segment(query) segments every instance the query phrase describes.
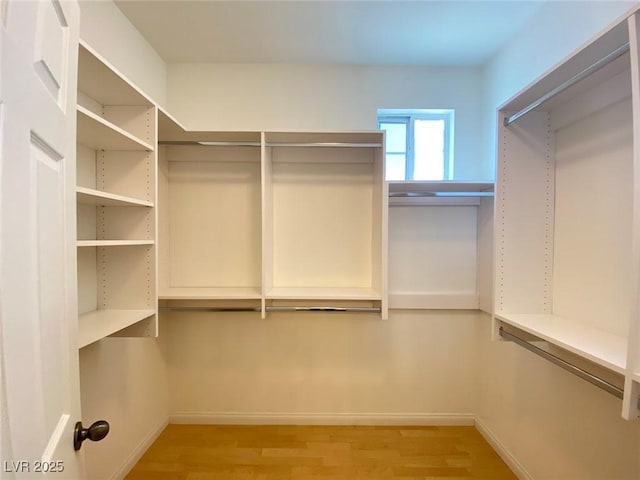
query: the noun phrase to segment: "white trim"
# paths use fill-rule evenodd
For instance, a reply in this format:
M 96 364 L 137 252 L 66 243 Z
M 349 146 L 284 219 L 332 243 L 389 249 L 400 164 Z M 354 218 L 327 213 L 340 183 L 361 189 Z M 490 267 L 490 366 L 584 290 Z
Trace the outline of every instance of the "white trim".
M 485 423 L 476 416 L 475 419 L 475 427 L 483 437 L 498 454 L 511 470 L 518 478 L 520 480 L 533 480 L 533 476 L 531 476 L 525 468 L 488 427 Z
M 362 414 L 352 413 L 287 413 L 253 412 L 177 412 L 169 413 L 169 424 L 250 425 L 374 425 L 439 426 L 471 426 L 475 424 L 475 415 L 466 413 L 436 414 L 409 414 L 375 413 Z
M 144 454 L 157 439 L 168 424 L 168 422 L 165 418 L 155 429 L 152 429 L 150 434 L 137 445 L 123 463 L 111 476 L 109 480 L 122 480 L 129 473 Z

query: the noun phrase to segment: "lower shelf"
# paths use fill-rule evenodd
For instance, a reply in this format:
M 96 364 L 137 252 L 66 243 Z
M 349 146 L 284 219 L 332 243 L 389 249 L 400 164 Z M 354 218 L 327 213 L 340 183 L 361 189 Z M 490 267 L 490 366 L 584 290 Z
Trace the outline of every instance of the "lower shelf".
M 389 307 L 396 309 L 479 309 L 479 295 L 476 293 L 411 293 L 397 292 L 399 293 L 389 292 Z
M 274 287 L 266 293 L 266 299 L 271 299 L 276 300 L 280 299 L 285 300 L 377 300 L 381 300 L 380 293 L 370 288 L 350 288 L 296 287 Z
M 159 300 L 248 300 L 261 299 L 261 291 L 259 287 L 224 287 L 178 288 L 174 287 L 162 289 L 159 294 Z
M 79 315 L 78 332 L 78 348 L 81 348 L 119 331 L 149 317 L 155 314 L 155 310 L 151 309 L 123 310 L 107 309 L 105 310 L 96 310 L 83 314 Z
M 496 319 L 508 324 L 595 363 L 617 373 L 624 375 L 626 368 L 627 344 L 626 338 L 571 320 L 551 314 L 513 314 L 495 313 Z

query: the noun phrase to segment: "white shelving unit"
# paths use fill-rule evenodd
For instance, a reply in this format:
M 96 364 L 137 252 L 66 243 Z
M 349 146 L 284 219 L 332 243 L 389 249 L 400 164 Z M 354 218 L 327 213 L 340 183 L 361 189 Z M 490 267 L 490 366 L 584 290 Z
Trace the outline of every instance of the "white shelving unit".
M 640 369 L 640 321 L 638 316 L 640 261 L 640 75 L 638 67 L 638 40 L 636 19 L 635 15 L 602 35 L 502 106 L 499 113 L 499 157 L 495 217 L 495 265 L 494 330 L 497 339 L 500 327 L 515 328 L 625 378 L 622 414 L 625 419 L 639 418 L 640 386 L 637 373 Z
M 391 308 L 406 309 L 477 309 L 480 305 L 480 290 L 478 268 L 479 234 L 483 217 L 479 215 L 480 207 L 492 209 L 494 184 L 490 182 L 442 181 L 419 181 L 397 182 L 389 182 L 389 302 Z
M 156 234 L 156 106 L 88 47 L 81 43 L 79 47 L 77 126 L 77 198 L 79 330 L 79 348 L 111 335 L 126 336 L 157 336 L 156 250 L 155 246 Z
M 387 213 L 387 193 L 384 178 L 383 152 L 384 137 L 382 132 L 296 133 L 265 132 L 262 165 L 263 188 L 262 195 L 262 221 L 263 295 L 266 306 L 279 306 L 290 301 L 311 305 L 320 301 L 340 300 L 380 308 L 382 318 L 387 318 L 388 310 L 386 289 Z
M 379 307 L 382 315 L 386 317 L 386 199 L 382 160 L 383 133 L 379 132 L 305 133 L 212 132 L 188 131 L 162 110 L 159 117 L 160 279 L 160 299 L 165 306 L 178 305 L 181 301 L 242 302 L 250 309 L 259 308 L 265 317 L 268 308 L 294 302 L 297 307 L 339 300 L 341 308 L 346 305 Z
M 161 110 L 159 125 L 160 148 L 159 152 L 160 250 L 160 279 L 159 298 L 164 303 L 175 304 L 182 300 L 243 301 L 249 306 L 259 307 L 261 299 L 261 189 L 260 132 L 190 132 Z M 205 146 L 197 142 L 209 142 Z

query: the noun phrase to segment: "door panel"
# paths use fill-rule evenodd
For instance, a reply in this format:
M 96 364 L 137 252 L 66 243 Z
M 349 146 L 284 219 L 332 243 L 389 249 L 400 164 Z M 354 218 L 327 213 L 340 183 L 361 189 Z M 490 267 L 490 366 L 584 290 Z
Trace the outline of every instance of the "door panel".
M 60 101 L 61 93 L 65 78 L 64 68 L 68 49 L 66 45 L 67 29 L 67 23 L 62 6 L 55 0 L 46 0 L 39 5 L 36 35 L 35 66 L 36 72 L 55 100 Z
M 1 413 L 7 419 L 2 428 L 2 458 L 3 474 L 20 479 L 38 478 L 45 473 L 55 473 L 55 479 L 83 480 L 83 454 L 73 451 L 73 429 L 80 416 L 77 334 L 75 191 L 75 103 L 79 10 L 76 1 L 41 0 L 28 2 L 12 0 L 6 4 L 5 28 L 0 25 L 0 100 L 3 118 L 0 128 L 0 290 L 0 338 L 2 342 Z

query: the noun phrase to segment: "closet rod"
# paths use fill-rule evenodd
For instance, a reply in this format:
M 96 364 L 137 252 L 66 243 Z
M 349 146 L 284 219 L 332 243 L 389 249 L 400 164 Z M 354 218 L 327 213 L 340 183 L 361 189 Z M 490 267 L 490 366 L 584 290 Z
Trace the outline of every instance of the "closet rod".
M 358 148 L 367 148 L 382 147 L 382 143 L 364 143 L 342 142 L 269 142 L 264 144 L 267 147 L 309 147 Z M 261 147 L 261 142 L 223 141 L 164 141 L 160 140 L 157 145 L 185 145 L 208 146 L 236 146 Z
M 381 313 L 381 308 L 377 307 L 341 307 L 319 306 L 266 306 L 266 312 L 295 312 L 299 311 L 328 312 L 349 312 L 372 313 Z
M 186 306 L 164 306 L 159 308 L 160 311 L 182 311 L 215 312 L 261 312 L 261 307 L 208 307 Z
M 591 373 L 556 356 L 544 350 L 517 336 L 505 331 L 503 327 L 500 327 L 499 332 L 500 336 L 515 343 L 524 348 L 544 358 L 552 363 L 589 382 L 615 396 L 622 399 L 624 394 L 624 390 Z
M 260 142 L 226 141 L 162 141 L 158 141 L 158 145 L 185 145 L 208 146 L 237 146 L 258 147 L 262 146 Z
M 445 192 L 436 191 L 432 192 L 390 192 L 389 195 L 390 198 L 408 198 L 431 197 L 485 197 L 494 196 L 494 192 L 485 191 L 473 192 Z
M 264 145 L 267 147 L 333 147 L 362 148 L 382 147 L 382 143 L 364 143 L 342 142 L 268 142 Z
M 580 72 L 549 92 L 517 112 L 509 116 L 504 118 L 503 125 L 506 127 L 528 113 L 562 92 L 585 78 L 591 74 L 597 71 L 629 51 L 630 47 L 629 43 L 626 43 Z

